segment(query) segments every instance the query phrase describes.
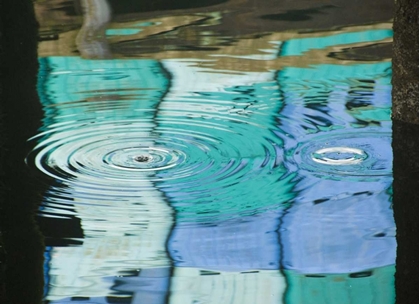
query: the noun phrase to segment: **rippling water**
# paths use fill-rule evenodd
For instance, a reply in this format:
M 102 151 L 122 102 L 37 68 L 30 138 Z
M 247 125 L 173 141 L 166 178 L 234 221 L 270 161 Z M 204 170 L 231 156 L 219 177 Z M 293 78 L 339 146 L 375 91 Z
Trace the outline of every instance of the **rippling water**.
M 268 31 L 254 35 L 222 33 L 224 11 L 141 15 L 117 15 L 118 6 L 113 7 L 116 21 L 111 20 L 113 2 L 93 5 L 94 1 L 82 1 L 83 23 L 66 15 L 75 25 L 70 28 L 47 26 L 57 18 L 47 6 L 37 5 L 42 30 L 60 32 L 58 40 L 40 41 L 38 91 L 45 114 L 42 129 L 29 141 L 35 146 L 25 161 L 50 184 L 39 210 L 39 217 L 46 223 L 45 298 L 46 303 L 249 303 L 394 303 L 395 228 L 391 207 L 392 191 L 390 96 L 391 61 L 383 49 L 392 39 L 391 23 L 379 22 L 319 31 Z M 54 229 L 48 221 L 68 228 Z

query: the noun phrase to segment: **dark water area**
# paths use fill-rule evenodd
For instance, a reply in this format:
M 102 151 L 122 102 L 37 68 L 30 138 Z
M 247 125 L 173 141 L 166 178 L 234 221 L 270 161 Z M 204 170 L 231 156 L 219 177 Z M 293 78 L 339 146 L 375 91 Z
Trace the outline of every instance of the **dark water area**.
M 43 293 L 43 272 L 42 268 L 44 244 L 42 235 L 35 222 L 34 215 L 42 199 L 42 194 L 47 185 L 35 179 L 33 172 L 23 161 L 30 147 L 27 143 L 27 139 L 42 125 L 41 121 L 43 114 L 36 89 L 37 55 L 37 27 L 32 2 L 21 2 L 7 8 L 7 14 L 2 10 L 8 6 L 1 7 L 1 34 L 0 43 L 2 79 L 0 89 L 0 128 L 1 132 L 0 141 L 0 173 L 1 177 L 0 188 L 0 303 L 39 303 Z
M 17 179 L 10 181 L 2 224 L 4 248 L 15 248 L 16 254 L 7 253 L 4 264 L 33 269 L 30 283 L 12 277 L 20 271 L 11 267 L 3 271 L 5 290 L 16 295 L 12 303 L 381 303 L 395 303 L 396 232 L 393 209 L 391 86 L 392 1 L 316 2 L 307 1 L 254 3 L 245 1 L 155 2 L 87 1 L 37 1 L 33 8 L 39 25 L 37 53 L 13 54 L 17 57 L 32 59 L 32 72 L 9 71 L 10 75 L 28 75 L 8 88 L 8 100 L 20 100 L 8 108 L 6 125 L 19 130 L 6 130 L 6 134 L 18 134 L 8 141 L 18 153 L 6 153 L 6 175 Z M 33 91 L 18 89 L 26 80 Z M 6 245 L 19 238 L 21 246 Z M 27 293 L 18 296 L 19 287 Z

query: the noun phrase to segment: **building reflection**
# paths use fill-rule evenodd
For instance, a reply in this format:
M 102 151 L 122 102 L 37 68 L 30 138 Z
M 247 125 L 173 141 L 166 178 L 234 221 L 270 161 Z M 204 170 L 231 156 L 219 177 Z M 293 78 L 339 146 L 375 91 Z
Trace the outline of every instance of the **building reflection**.
M 109 25 L 109 29 L 101 28 L 103 47 L 95 54 L 88 52 L 71 31 L 62 34 L 63 55 L 76 46 L 84 58 L 99 58 L 113 49 L 113 60 L 86 60 L 74 56 L 49 56 L 41 59 L 40 94 L 45 111 L 44 130 L 76 121 L 110 123 L 135 119 L 148 126 L 141 136 L 152 138 L 147 144 L 153 146 L 153 138 L 169 129 L 173 132 L 208 132 L 209 121 L 225 128 L 240 131 L 236 137 L 214 128 L 211 135 L 247 153 L 247 158 L 265 163 L 261 148 L 271 142 L 268 152 L 270 166 L 253 168 L 252 177 L 225 188 L 231 195 L 208 199 L 196 195 L 204 186 L 189 189 L 170 180 L 156 181 L 160 173 L 144 175 L 142 187 L 149 191 L 120 197 L 91 199 L 77 181 L 57 183 L 45 197 L 41 213 L 44 217 L 79 218 L 83 232 L 82 244 L 49 248 L 45 274 L 49 283 L 45 298 L 52 303 L 87 301 L 112 303 L 112 296 L 128 303 L 193 303 L 200 301 L 207 303 L 270 303 L 325 302 L 340 298 L 340 303 L 393 302 L 393 276 L 395 257 L 395 236 L 390 197 L 392 179 L 388 173 L 357 180 L 345 177 L 341 180 L 303 167 L 294 157 L 295 149 L 325 133 L 345 135 L 349 132 L 390 132 L 389 59 L 359 63 L 327 57 L 332 50 L 338 53 L 350 46 L 363 47 L 377 42 L 386 43 L 393 37 L 388 24 L 357 27 L 327 32 L 303 33 L 268 33 L 262 37 L 226 38 L 229 42 L 223 47 L 217 37 L 205 39 L 201 34 L 199 49 L 180 50 L 144 44 L 151 37 L 157 37 L 180 26 L 188 28 L 196 24 L 215 23 L 220 14 L 210 18 L 196 15 L 164 17 Z M 147 46 L 135 54 L 144 58 L 127 59 L 137 44 Z M 60 129 L 41 137 L 50 141 L 60 136 Z M 41 53 L 50 55 L 55 52 L 43 42 Z M 255 142 L 251 145 L 242 134 L 251 134 Z M 238 124 L 235 120 L 244 117 L 248 123 Z M 208 50 L 203 47 L 213 43 L 218 47 Z M 379 149 L 387 151 L 386 141 Z M 106 13 L 102 25 L 109 21 Z

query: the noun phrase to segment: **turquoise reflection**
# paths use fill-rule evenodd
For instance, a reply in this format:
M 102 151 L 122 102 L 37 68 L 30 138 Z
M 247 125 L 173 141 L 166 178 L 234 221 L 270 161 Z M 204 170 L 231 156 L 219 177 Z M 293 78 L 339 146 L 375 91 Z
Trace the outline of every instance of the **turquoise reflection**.
M 304 38 L 296 39 L 291 39 L 284 43 L 282 47 L 280 55 L 283 56 L 300 56 L 307 51 L 319 49 L 324 49 L 332 46 L 347 45 L 356 43 L 380 41 L 387 38 L 392 38 L 392 30 L 377 30 L 370 30 L 357 32 L 345 33 L 341 33 L 333 35 L 329 35 L 325 37 Z
M 111 35 L 109 36 L 116 35 L 133 35 L 138 33 L 141 32 L 141 29 L 136 29 L 132 28 L 134 29 L 110 29 L 106 30 L 106 35 Z
M 176 138 L 183 136 L 191 137 L 197 134 L 203 137 L 200 142 L 208 148 L 199 159 L 199 151 L 194 155 L 190 155 L 190 162 L 196 163 L 197 167 L 191 175 L 175 180 L 163 180 L 158 186 L 164 190 L 176 211 L 178 222 L 202 222 L 219 220 L 263 212 L 267 209 L 279 209 L 295 195 L 290 191 L 293 186 L 293 175 L 287 175 L 283 162 L 282 142 L 272 131 L 276 116 L 283 105 L 280 99 L 278 85 L 273 80 L 275 73 L 249 73 L 239 76 L 228 76 L 231 80 L 237 78 L 241 81 L 255 84 L 231 86 L 216 81 L 224 76 L 215 73 L 211 74 L 181 62 L 170 65 L 164 62 L 164 66 L 176 79 L 161 104 L 158 130 L 164 130 Z M 206 84 L 206 91 L 194 91 L 199 87 L 199 83 Z M 177 174 L 182 176 L 183 166 L 181 165 Z M 193 81 L 184 78 L 195 76 Z M 199 170 L 205 166 L 206 170 Z
M 80 218 L 84 236 L 82 246 L 53 247 L 49 252 L 48 271 L 49 284 L 46 299 L 56 301 L 76 295 L 87 297 L 102 297 L 112 290 L 115 281 L 107 279 L 125 271 L 142 268 L 165 269 L 171 264 L 165 252 L 165 242 L 172 225 L 173 211 L 168 205 L 164 196 L 152 183 L 153 174 L 138 172 L 136 181 L 127 179 L 108 180 L 114 170 L 102 172 L 97 165 L 102 164 L 102 158 L 98 160 L 97 151 L 109 146 L 114 150 L 120 146 L 137 146 L 129 139 L 148 138 L 147 145 L 152 145 L 151 133 L 156 126 L 155 118 L 158 105 L 169 83 L 157 61 L 151 60 L 111 61 L 99 60 L 93 61 L 72 57 L 51 57 L 42 59 L 39 80 L 39 92 L 46 113 L 38 153 L 46 159 L 45 172 L 58 180 L 46 195 L 40 212 L 43 217 L 61 217 L 64 221 L 72 215 Z M 83 163 L 78 169 L 72 167 L 71 172 L 64 169 L 78 148 L 89 158 L 81 160 L 78 156 L 74 158 L 74 166 Z M 133 190 L 122 195 L 118 187 L 100 188 L 92 179 L 101 183 L 123 184 Z M 83 167 L 88 164 L 93 167 L 89 178 L 83 179 Z

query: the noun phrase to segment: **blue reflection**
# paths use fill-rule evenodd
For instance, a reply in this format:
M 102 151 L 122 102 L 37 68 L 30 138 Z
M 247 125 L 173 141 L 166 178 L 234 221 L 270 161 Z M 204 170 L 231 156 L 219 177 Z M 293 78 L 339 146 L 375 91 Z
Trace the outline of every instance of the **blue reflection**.
M 280 125 L 277 134 L 284 140 L 287 158 L 287 167 L 298 172 L 299 181 L 293 190 L 299 193 L 282 218 L 280 233 L 282 252 L 282 263 L 288 286 L 285 297 L 286 303 L 372 303 L 394 303 L 393 278 L 396 254 L 395 225 L 392 212 L 390 190 L 392 182 L 391 149 L 390 89 L 390 62 L 349 66 L 315 65 L 311 69 L 287 68 L 278 73 L 278 81 L 283 90 L 285 106 L 279 116 Z M 319 162 L 313 156 L 318 150 L 335 148 L 346 152 L 345 148 L 363 152 L 368 156 L 357 164 L 346 165 L 346 162 Z M 338 160 L 350 156 L 330 154 Z

